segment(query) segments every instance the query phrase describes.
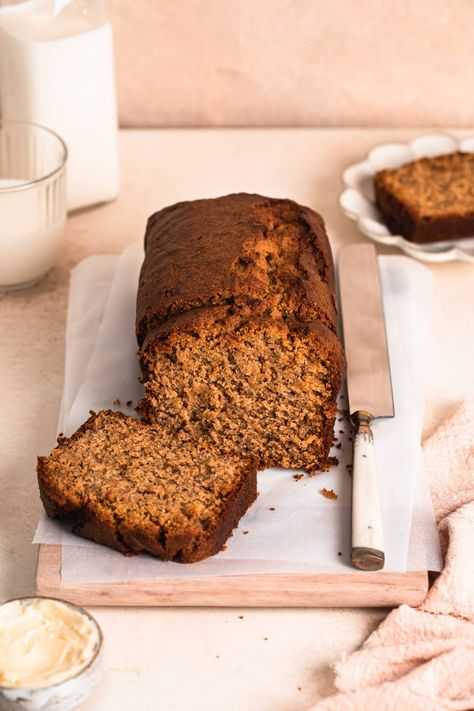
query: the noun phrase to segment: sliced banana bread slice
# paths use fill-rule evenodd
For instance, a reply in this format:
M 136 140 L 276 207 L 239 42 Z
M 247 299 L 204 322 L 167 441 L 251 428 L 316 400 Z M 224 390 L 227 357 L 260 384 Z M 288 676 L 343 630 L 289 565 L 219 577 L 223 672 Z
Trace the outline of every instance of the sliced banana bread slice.
M 243 460 L 237 456 L 224 458 L 206 442 L 182 443 L 179 436 L 171 437 L 157 427 L 144 424 L 120 413 L 103 411 L 91 416 L 71 438 L 59 438 L 58 445 L 48 457 L 38 457 L 38 478 L 41 497 L 48 516 L 68 519 L 72 522 L 74 533 L 129 554 L 146 551 L 163 559 L 186 563 L 194 562 L 215 554 L 221 549 L 239 520 L 256 497 L 256 471 L 251 459 Z
M 405 164 L 398 168 L 379 171 L 374 177 L 376 200 L 388 226 L 395 234 L 400 233 L 408 240 L 418 243 L 426 243 L 470 237 L 474 236 L 474 153 L 456 152 L 455 153 L 423 158 Z

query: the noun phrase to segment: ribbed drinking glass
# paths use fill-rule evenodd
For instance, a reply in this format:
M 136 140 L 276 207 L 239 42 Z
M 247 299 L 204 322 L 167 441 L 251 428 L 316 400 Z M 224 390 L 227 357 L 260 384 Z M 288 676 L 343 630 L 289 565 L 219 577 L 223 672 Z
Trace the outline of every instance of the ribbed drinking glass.
M 6 289 L 19 288 L 31 285 L 40 280 L 52 267 L 58 251 L 66 219 L 66 185 L 65 180 L 67 156 L 66 146 L 58 135 L 45 127 L 29 123 L 0 121 L 0 288 Z

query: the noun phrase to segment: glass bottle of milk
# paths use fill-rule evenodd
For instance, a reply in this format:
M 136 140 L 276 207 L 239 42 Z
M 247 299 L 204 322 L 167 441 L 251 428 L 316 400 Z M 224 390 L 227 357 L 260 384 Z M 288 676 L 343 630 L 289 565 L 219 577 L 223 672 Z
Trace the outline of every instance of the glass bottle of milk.
M 43 125 L 57 132 L 66 143 L 69 153 L 67 179 L 68 205 L 69 210 L 114 199 L 118 195 L 119 181 L 116 99 L 111 26 L 103 0 L 3 0 L 0 4 L 0 112 L 3 119 L 27 121 Z

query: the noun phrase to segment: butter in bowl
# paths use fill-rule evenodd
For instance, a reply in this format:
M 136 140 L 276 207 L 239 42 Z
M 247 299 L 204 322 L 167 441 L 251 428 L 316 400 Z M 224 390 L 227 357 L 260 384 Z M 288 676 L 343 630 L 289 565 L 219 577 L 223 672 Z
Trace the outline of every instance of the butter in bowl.
M 0 711 L 45 711 L 50 708 L 59 711 L 68 711 L 75 708 L 87 699 L 100 681 L 100 666 L 102 647 L 102 635 L 99 625 L 85 610 L 65 601 L 42 597 L 28 597 L 11 600 L 0 606 Z

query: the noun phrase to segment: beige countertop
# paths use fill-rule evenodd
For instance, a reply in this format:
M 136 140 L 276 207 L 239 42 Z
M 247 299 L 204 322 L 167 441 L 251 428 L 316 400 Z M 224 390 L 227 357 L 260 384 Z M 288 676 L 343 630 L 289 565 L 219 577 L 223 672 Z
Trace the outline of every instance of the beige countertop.
M 176 200 L 212 196 L 242 190 L 292 198 L 317 208 L 325 217 L 334 251 L 347 242 L 363 240 L 356 227 L 340 214 L 336 201 L 343 167 L 361 158 L 376 142 L 413 137 L 415 131 L 358 129 L 244 130 L 185 130 L 125 131 L 121 133 L 122 191 L 116 202 L 71 215 L 58 263 L 43 282 L 32 289 L 0 295 L 0 390 L 3 399 L 0 414 L 0 600 L 33 593 L 36 549 L 31 542 L 41 507 L 35 480 L 35 455 L 48 452 L 54 444 L 63 378 L 63 342 L 70 268 L 88 254 L 117 252 L 143 236 L 147 215 Z M 387 611 L 347 609 L 260 610 L 220 609 L 98 609 L 93 609 L 106 635 L 105 681 L 85 707 L 89 711 L 136 709 L 255 711 L 302 709 L 334 690 L 330 666 L 342 652 L 358 647 Z M 425 436 L 452 412 L 467 390 L 474 391 L 472 368 L 474 360 L 474 268 L 468 264 L 452 263 L 430 267 L 434 275 L 434 294 L 431 355 L 426 365 L 426 393 Z

